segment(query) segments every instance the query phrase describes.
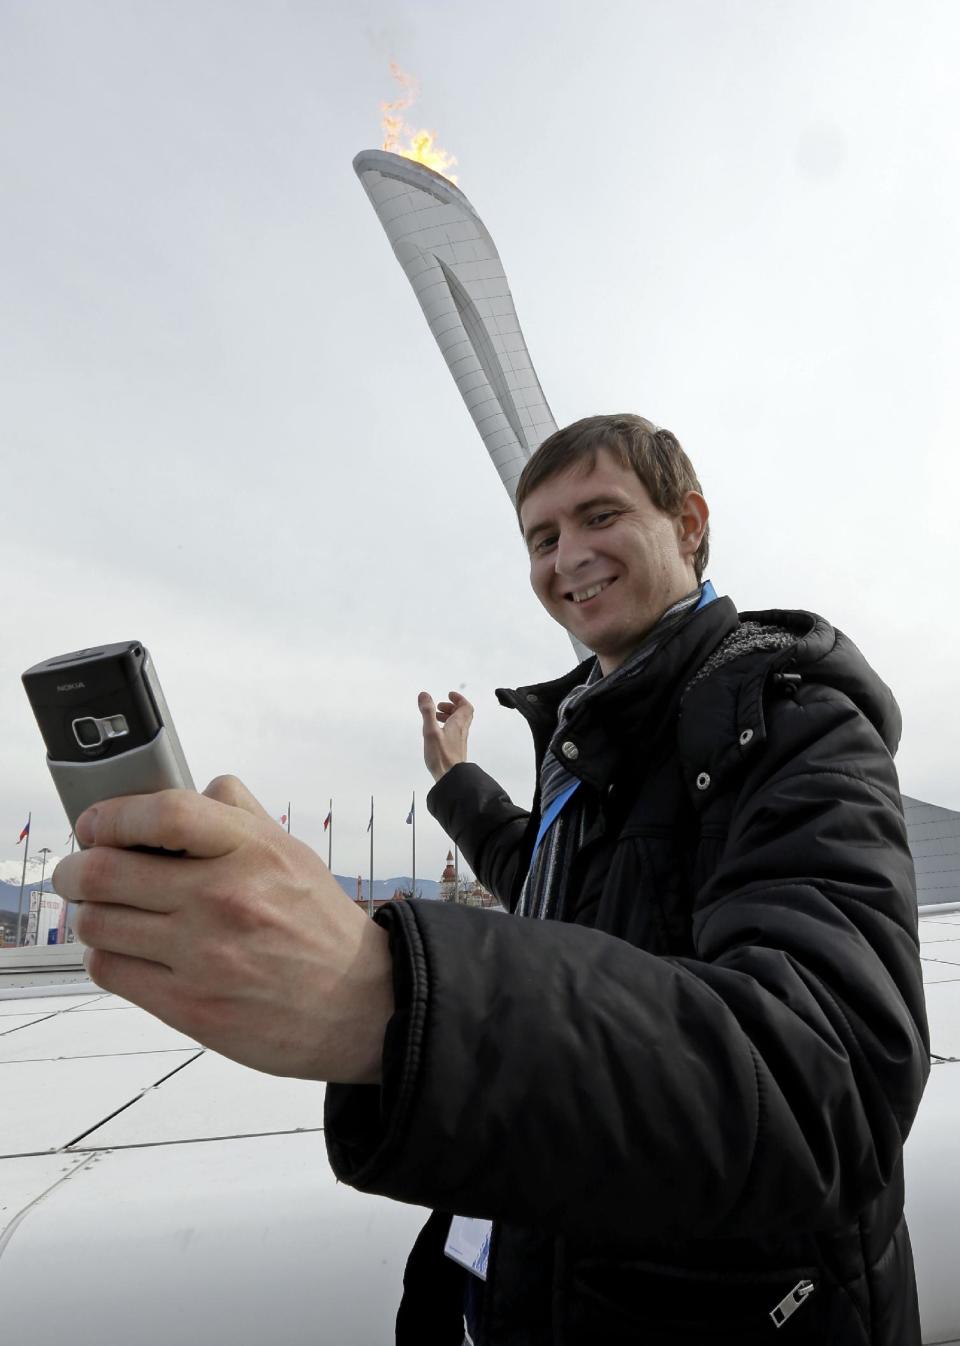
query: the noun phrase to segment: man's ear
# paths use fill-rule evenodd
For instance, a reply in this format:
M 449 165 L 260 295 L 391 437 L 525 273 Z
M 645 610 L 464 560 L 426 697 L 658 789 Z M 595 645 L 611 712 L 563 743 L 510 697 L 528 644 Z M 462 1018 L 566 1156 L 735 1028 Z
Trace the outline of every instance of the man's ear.
M 676 518 L 681 555 L 692 558 L 699 547 L 709 519 L 709 508 L 704 497 L 696 491 L 689 491 L 685 495 Z

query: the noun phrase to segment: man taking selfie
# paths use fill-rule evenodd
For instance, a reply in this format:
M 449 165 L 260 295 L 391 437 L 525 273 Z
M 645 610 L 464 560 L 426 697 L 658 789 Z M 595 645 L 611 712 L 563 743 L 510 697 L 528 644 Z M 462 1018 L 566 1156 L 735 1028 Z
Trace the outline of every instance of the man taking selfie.
M 923 1092 L 929 1057 L 918 950 L 915 882 L 893 761 L 901 724 L 895 700 L 849 639 L 818 615 L 793 610 L 740 613 L 705 580 L 708 510 L 692 467 L 674 436 L 636 415 L 590 417 L 554 434 L 532 456 L 518 483 L 517 508 L 535 593 L 547 612 L 593 654 L 565 677 L 497 694 L 530 725 L 539 782 L 531 810 L 520 809 L 466 753 L 472 708 L 463 696 L 420 697 L 432 812 L 512 918 L 435 902 L 392 902 L 370 923 L 344 895 L 316 855 L 272 823 L 236 779 L 220 778 L 201 797 L 178 791 L 100 804 L 76 823 L 85 851 L 59 864 L 56 891 L 83 904 L 76 923 L 93 978 L 218 1051 L 266 1071 L 327 1080 L 326 1139 L 336 1176 L 360 1189 L 435 1208 L 409 1259 L 396 1333 L 400 1346 L 605 1346 L 780 1342 L 821 1346 L 920 1346 L 916 1290 L 903 1206 L 902 1149 Z M 187 859 L 129 853 L 134 844 L 188 851 Z
M 437 783 L 427 804 L 481 879 L 521 920 L 507 921 L 456 909 L 399 904 L 382 917 L 392 939 L 398 1010 L 387 1036 L 382 1091 L 329 1090 L 328 1147 L 339 1177 L 367 1189 L 439 1207 L 410 1258 L 400 1340 L 458 1343 L 439 1315 L 465 1307 L 467 1338 L 479 1343 L 804 1342 L 902 1346 L 920 1341 L 911 1253 L 903 1212 L 901 1152 L 928 1069 L 914 883 L 892 756 L 901 726 L 895 701 L 850 641 L 821 618 L 802 612 L 742 613 L 705 583 L 708 511 L 692 467 L 673 435 L 634 415 L 586 419 L 550 437 L 524 468 L 516 500 L 535 593 L 549 614 L 597 656 L 562 679 L 497 694 L 529 723 L 540 784 L 529 814 L 465 756 L 472 707 L 456 693 L 438 707 L 421 695 L 426 762 Z M 487 1257 L 484 1281 L 449 1256 L 472 1235 Z

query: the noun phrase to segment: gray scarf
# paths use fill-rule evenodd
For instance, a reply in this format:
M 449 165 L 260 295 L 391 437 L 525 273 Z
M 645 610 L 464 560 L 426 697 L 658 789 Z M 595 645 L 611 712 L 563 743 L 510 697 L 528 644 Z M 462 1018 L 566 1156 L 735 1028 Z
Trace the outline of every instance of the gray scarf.
M 577 789 L 551 824 L 534 856 L 517 905 L 516 915 L 545 919 L 562 917 L 566 880 L 574 857 L 582 845 L 586 828 L 586 813 L 581 791 Z M 585 683 L 571 690 L 559 706 L 556 737 L 564 728 L 575 706 L 631 679 L 647 665 L 667 635 L 691 615 L 702 599 L 702 584 L 669 608 L 645 637 L 633 656 L 604 678 L 597 659 L 591 666 Z M 543 760 L 540 775 L 540 813 L 543 818 L 553 802 L 578 779 L 549 748 Z

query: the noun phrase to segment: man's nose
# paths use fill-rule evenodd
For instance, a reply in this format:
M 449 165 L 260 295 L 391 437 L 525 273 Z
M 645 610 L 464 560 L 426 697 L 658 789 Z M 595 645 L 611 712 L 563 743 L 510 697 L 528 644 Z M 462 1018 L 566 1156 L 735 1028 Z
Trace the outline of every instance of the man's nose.
M 568 532 L 561 532 L 558 538 L 555 556 L 555 572 L 560 576 L 571 577 L 577 574 L 592 558 L 592 549 L 589 544 L 589 539 L 578 530 Z

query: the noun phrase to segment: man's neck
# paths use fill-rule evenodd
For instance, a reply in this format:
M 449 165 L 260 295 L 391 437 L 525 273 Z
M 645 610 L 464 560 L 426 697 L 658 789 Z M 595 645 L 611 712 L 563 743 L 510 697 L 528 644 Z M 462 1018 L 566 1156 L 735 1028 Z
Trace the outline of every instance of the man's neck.
M 693 587 L 673 600 L 665 607 L 656 620 L 637 637 L 626 650 L 608 654 L 598 653 L 597 657 L 601 677 L 607 677 L 627 663 L 635 656 L 658 627 L 680 604 L 692 599 L 696 595 L 699 600 L 706 594 L 706 585 L 694 580 Z M 691 603 L 689 611 L 694 610 L 696 605 Z M 709 590 L 711 597 L 715 597 L 711 586 Z

